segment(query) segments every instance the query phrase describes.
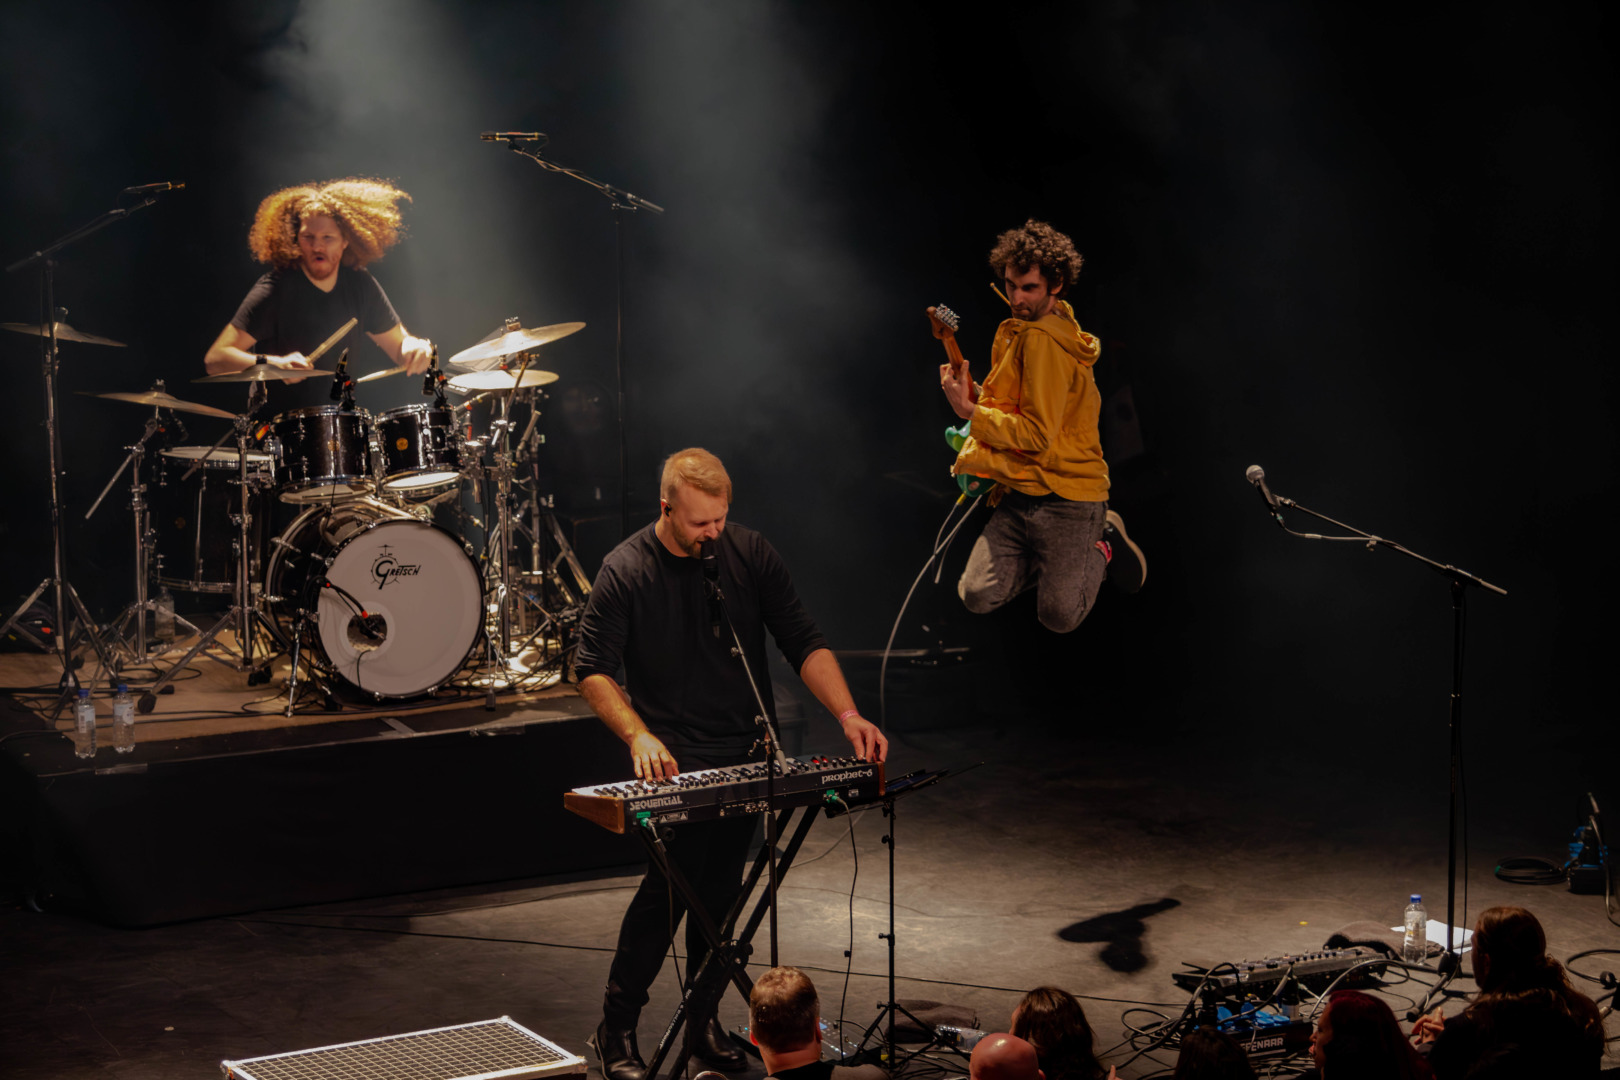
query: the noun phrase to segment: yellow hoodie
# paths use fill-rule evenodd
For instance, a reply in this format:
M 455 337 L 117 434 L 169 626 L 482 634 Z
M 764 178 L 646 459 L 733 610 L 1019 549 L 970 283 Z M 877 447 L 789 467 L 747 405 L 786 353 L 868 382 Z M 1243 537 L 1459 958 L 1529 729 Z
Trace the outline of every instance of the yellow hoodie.
M 1091 368 L 1101 352 L 1098 338 L 1080 329 L 1068 302 L 1059 300 L 1053 311 L 1034 323 L 1009 318 L 998 327 L 992 348 L 992 368 L 980 387 L 968 437 L 959 453 L 951 472 L 986 477 L 1030 496 L 1052 494 L 1074 501 L 1107 501 L 1110 477 L 1101 449 L 1098 427 L 1100 399 Z

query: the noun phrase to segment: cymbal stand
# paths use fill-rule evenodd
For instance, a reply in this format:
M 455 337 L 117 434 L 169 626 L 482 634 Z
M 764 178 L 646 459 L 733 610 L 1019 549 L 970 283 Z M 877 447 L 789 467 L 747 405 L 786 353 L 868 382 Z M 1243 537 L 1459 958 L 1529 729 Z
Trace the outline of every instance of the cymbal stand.
M 125 654 L 137 662 L 146 661 L 151 651 L 146 630 L 148 612 L 154 611 L 157 605 L 149 596 L 151 578 L 150 561 L 156 536 L 150 525 L 149 507 L 144 497 L 146 489 L 142 475 L 142 466 L 148 442 L 159 432 L 167 430 L 160 409 L 155 407 L 142 435 L 128 450 L 128 454 L 84 516 L 89 521 L 126 469 L 131 469 L 131 502 L 135 547 L 135 601 L 123 610 L 110 626 L 109 633 L 113 643 L 115 656 Z M 134 639 L 131 643 L 125 636 L 130 620 L 134 620 Z M 155 388 L 162 392 L 163 382 L 159 379 Z M 187 628 L 194 633 L 196 628 L 188 623 Z M 122 672 L 121 666 L 113 671 L 115 675 Z
M 512 614 L 509 602 L 514 594 L 511 578 L 512 556 L 512 507 L 511 492 L 515 468 L 511 439 L 511 405 L 516 385 L 501 399 L 498 411 L 491 419 L 487 443 L 493 462 L 485 470 L 490 496 L 495 502 L 493 510 L 486 509 L 486 520 L 493 519 L 494 527 L 486 533 L 484 576 L 495 596 L 486 600 L 486 622 L 486 672 L 474 678 L 486 685 L 490 696 L 485 706 L 492 707 L 495 689 L 509 687 L 512 682 Z M 530 362 L 531 354 L 524 352 L 517 382 Z
M 254 414 L 268 401 L 263 382 L 249 382 L 247 410 L 235 417 L 233 425 L 238 455 L 239 512 L 232 517 L 238 528 L 236 580 L 232 606 L 192 647 L 184 656 L 138 699 L 137 708 L 141 714 L 151 713 L 156 704 L 156 696 L 203 651 L 214 646 L 219 635 L 228 627 L 234 628 L 239 662 L 231 663 L 208 652 L 210 659 L 248 674 L 249 686 L 265 683 L 269 678 L 269 663 L 274 654 L 267 653 L 263 664 L 254 661 L 255 629 L 261 627 L 286 652 L 289 644 L 272 621 L 261 612 L 253 592 L 253 553 L 250 543 L 253 520 L 249 486 L 248 457 L 249 434 Z M 228 430 L 186 474 L 199 467 L 233 433 Z
M 41 338 L 45 394 L 50 513 L 52 533 L 52 572 L 0 627 L 1 638 L 47 588 L 53 588 L 54 648 L 62 671 L 57 702 L 49 715 L 53 722 L 80 687 L 66 623 L 69 604 L 78 616 L 80 629 L 95 650 L 106 671 L 114 670 L 112 659 L 84 603 L 67 578 L 60 484 L 62 473 L 56 379 L 59 363 L 56 323 L 67 314 L 56 307 L 54 296 L 54 253 L 156 202 L 159 193 L 153 192 L 134 205 L 109 210 L 42 249 L 6 267 L 7 274 L 38 264 L 41 271 L 41 301 L 42 325 L 47 329 Z

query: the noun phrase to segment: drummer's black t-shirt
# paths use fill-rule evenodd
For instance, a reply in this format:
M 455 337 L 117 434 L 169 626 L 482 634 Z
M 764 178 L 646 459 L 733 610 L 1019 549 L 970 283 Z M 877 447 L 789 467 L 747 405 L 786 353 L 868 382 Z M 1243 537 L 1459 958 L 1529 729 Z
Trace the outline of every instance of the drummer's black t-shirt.
M 367 270 L 339 267 L 335 287 L 328 293 L 315 286 L 299 266 L 267 272 L 254 284 L 230 323 L 255 338 L 254 352 L 282 356 L 296 351 L 308 355 L 352 317 L 358 317 L 357 327 L 333 346 L 317 365 L 330 368 L 343 348 L 358 348 L 364 334 L 382 334 L 401 322 L 384 291 Z

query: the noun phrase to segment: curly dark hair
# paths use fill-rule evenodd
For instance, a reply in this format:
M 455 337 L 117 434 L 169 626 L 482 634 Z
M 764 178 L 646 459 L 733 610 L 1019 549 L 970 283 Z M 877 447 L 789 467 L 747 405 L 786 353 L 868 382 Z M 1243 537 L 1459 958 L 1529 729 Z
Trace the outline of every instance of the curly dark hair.
M 1082 267 L 1083 259 L 1070 238 L 1047 223 L 1030 218 L 1022 227 L 1006 231 L 1000 235 L 989 256 L 990 267 L 1001 277 L 1009 268 L 1021 274 L 1037 267 L 1054 293 L 1075 281 Z
M 249 247 L 256 260 L 284 269 L 300 261 L 298 234 L 302 221 L 311 216 L 330 216 L 348 241 L 341 264 L 357 269 L 377 260 L 402 238 L 404 232 L 398 203 L 412 198 L 386 180 L 352 177 L 320 183 L 313 183 L 282 189 L 266 197 L 259 206 L 248 237 Z
M 1095 1056 L 1093 1032 L 1079 1002 L 1065 990 L 1051 986 L 1042 986 L 1028 992 L 1016 1007 L 1010 1033 L 1029 1042 L 1036 1050 L 1040 1067 L 1047 1080 L 1101 1080 L 1107 1073 Z

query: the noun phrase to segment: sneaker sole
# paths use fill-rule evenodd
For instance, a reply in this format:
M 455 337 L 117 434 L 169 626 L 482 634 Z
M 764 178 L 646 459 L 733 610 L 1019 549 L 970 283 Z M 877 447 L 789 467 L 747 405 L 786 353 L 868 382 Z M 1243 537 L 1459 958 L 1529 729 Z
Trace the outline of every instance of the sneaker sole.
M 1115 511 L 1109 510 L 1106 514 L 1105 521 L 1114 531 L 1119 541 L 1128 549 L 1135 560 L 1138 572 L 1134 587 L 1121 586 L 1127 593 L 1135 593 L 1144 586 L 1147 576 L 1147 563 L 1141 550 L 1129 537 L 1122 519 Z M 1110 580 L 1114 580 L 1114 575 L 1110 573 Z

